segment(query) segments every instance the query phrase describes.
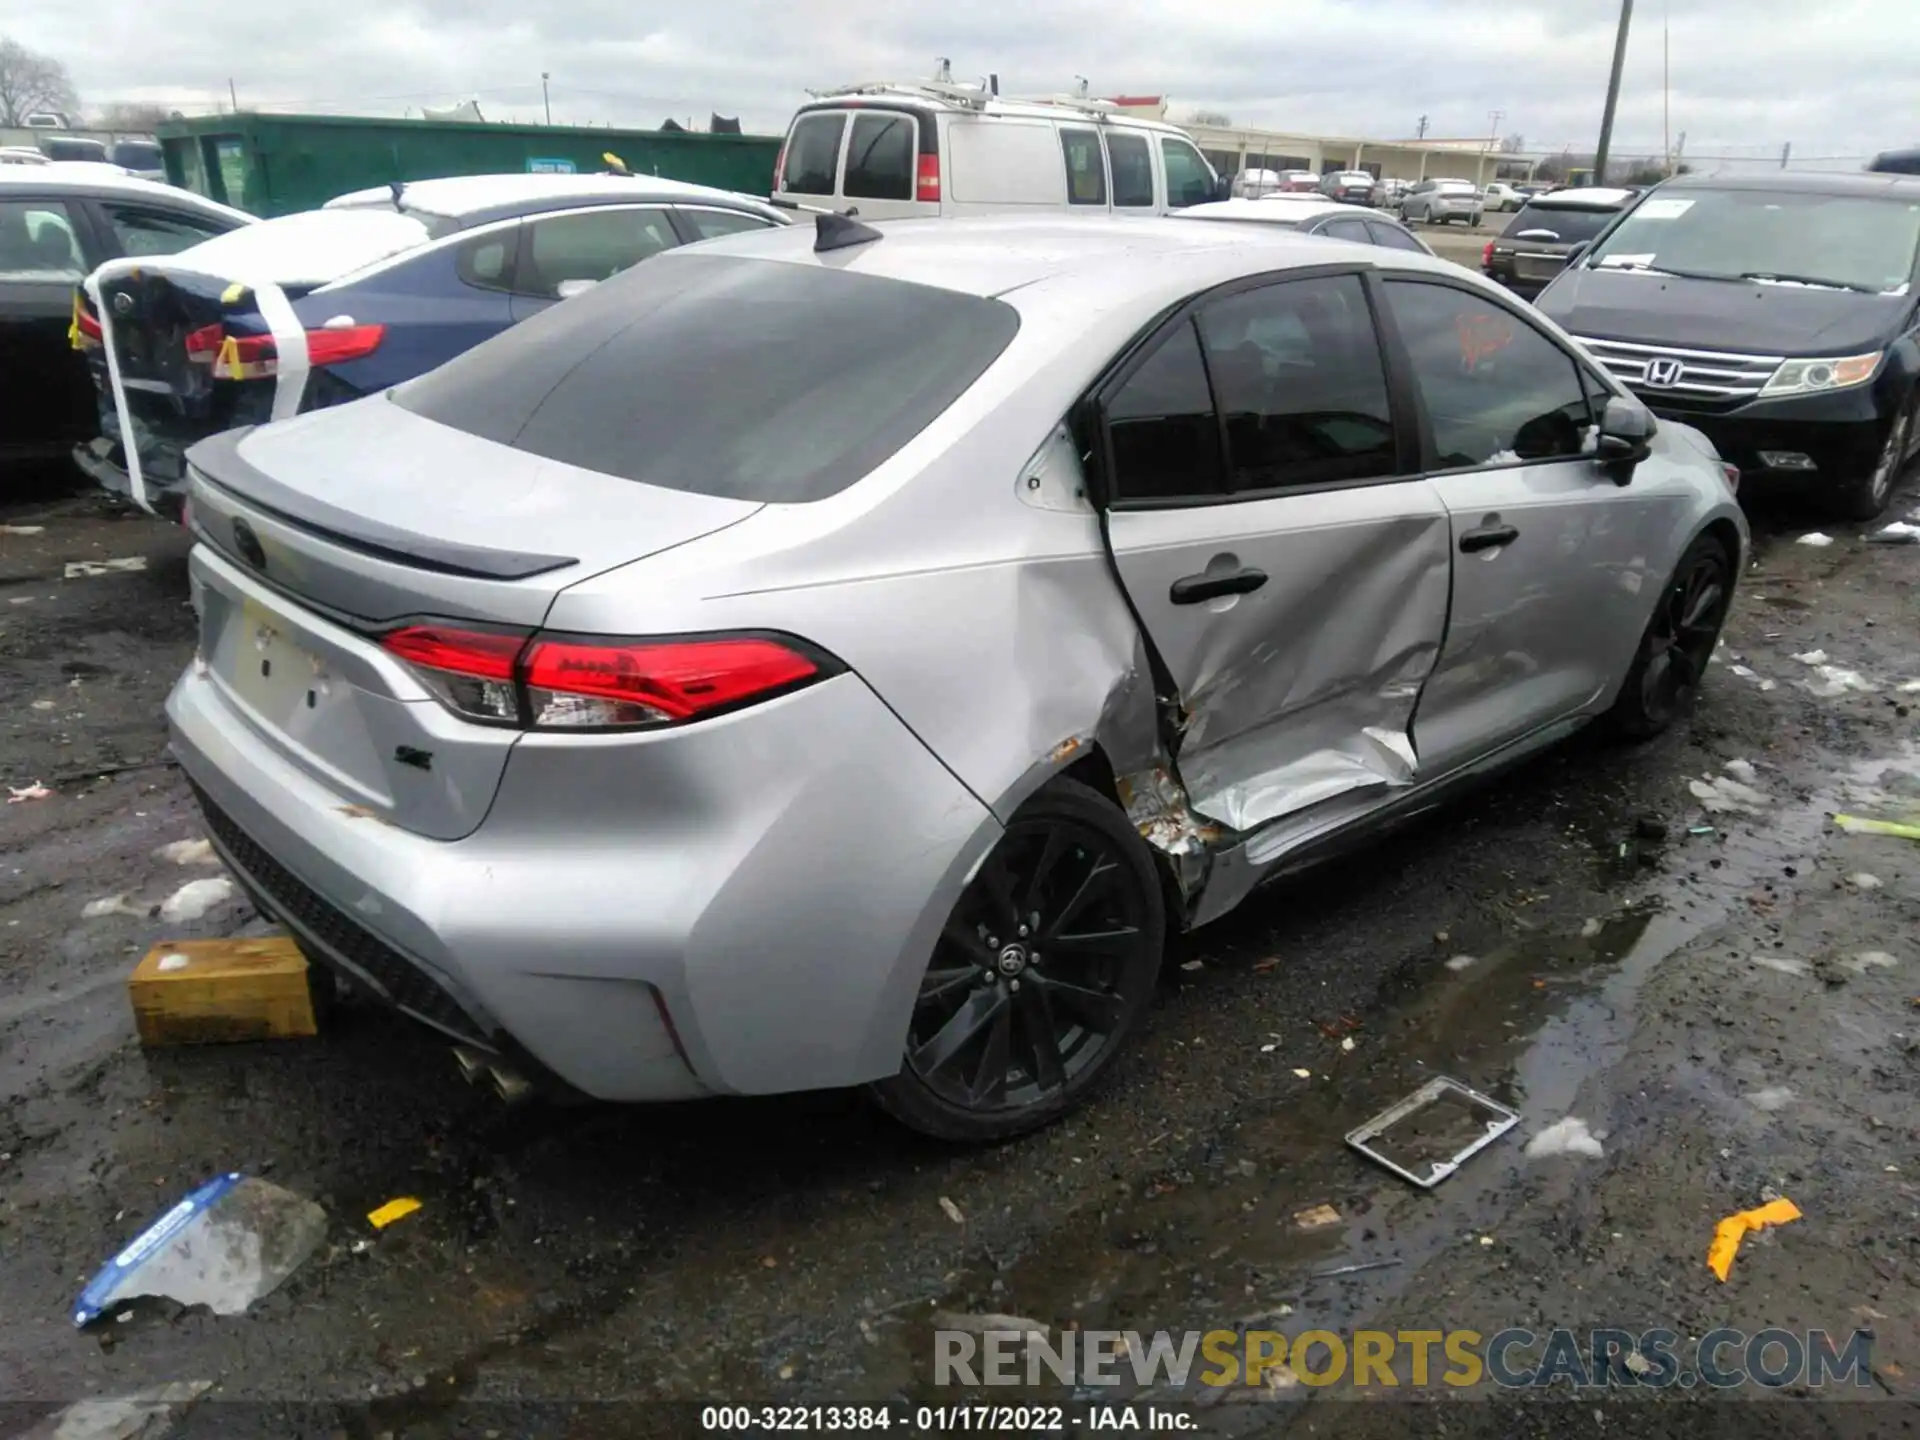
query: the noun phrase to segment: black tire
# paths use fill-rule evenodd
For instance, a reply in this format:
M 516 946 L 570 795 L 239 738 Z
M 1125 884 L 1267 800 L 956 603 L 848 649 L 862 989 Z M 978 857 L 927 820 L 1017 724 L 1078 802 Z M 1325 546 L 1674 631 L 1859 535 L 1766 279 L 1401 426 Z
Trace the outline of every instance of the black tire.
M 1646 740 L 1662 734 L 1694 701 L 1728 613 L 1735 581 L 1733 557 L 1720 539 L 1705 535 L 1696 538 L 1681 558 L 1658 603 L 1619 694 L 1607 718 L 1613 731 L 1627 739 Z
M 1869 522 L 1881 517 L 1892 497 L 1909 458 L 1917 412 L 1920 408 L 1920 389 L 1908 399 L 1890 425 L 1879 456 L 1868 470 L 1843 482 L 1831 495 L 1830 509 L 1835 518 L 1859 522 Z
M 1126 1043 L 1153 994 L 1164 946 L 1165 908 L 1158 870 L 1150 850 L 1113 801 L 1064 776 L 1048 783 L 1017 812 L 1002 838 L 960 898 L 923 977 L 899 1073 L 870 1087 L 880 1106 L 909 1128 L 940 1139 L 980 1143 L 1007 1139 L 1053 1122 L 1082 1103 L 1094 1090 Z

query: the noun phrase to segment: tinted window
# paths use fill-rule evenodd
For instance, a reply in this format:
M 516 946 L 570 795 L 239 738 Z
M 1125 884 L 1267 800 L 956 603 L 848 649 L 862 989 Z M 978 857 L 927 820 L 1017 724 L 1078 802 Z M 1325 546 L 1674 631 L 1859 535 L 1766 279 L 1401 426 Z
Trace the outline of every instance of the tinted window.
M 1099 136 L 1095 131 L 1062 128 L 1060 135 L 1066 165 L 1069 204 L 1105 206 L 1106 202 L 1106 187 L 1104 167 Z
M 1214 410 L 1194 325 L 1186 321 L 1170 334 L 1106 405 L 1113 459 L 1115 495 L 1122 499 L 1160 499 L 1218 495 L 1223 487 L 1218 420 Z
M 1364 222 L 1355 217 L 1342 217 L 1324 222 L 1317 232 L 1337 238 L 1365 243 L 1372 243 L 1372 238 Z
M 1017 312 L 1000 301 L 834 269 L 695 252 L 667 255 L 606 284 L 587 303 L 556 305 L 392 392 L 396 402 L 427 418 L 516 449 L 634 481 L 677 490 L 758 501 L 805 502 L 833 494 L 863 477 L 942 414 L 1001 354 L 1018 329 Z
M 122 141 L 114 144 L 111 149 L 111 162 L 124 168 L 137 171 L 155 171 L 163 169 L 162 149 L 157 143 L 140 141 Z
M 1182 207 L 1206 203 L 1215 198 L 1215 179 L 1196 149 L 1186 142 L 1163 136 L 1161 144 L 1167 184 L 1167 200 L 1170 207 Z
M 55 138 L 47 137 L 40 140 L 40 147 L 50 160 L 61 162 L 83 162 L 110 163 L 105 143 L 96 140 L 81 138 Z
M 1581 454 L 1591 419 L 1583 381 L 1573 358 L 1504 308 L 1461 290 L 1437 284 L 1391 281 L 1384 285 L 1396 323 L 1411 356 L 1415 378 L 1430 419 L 1441 469 L 1553 459 Z
M 1425 247 L 1409 233 L 1397 226 L 1379 221 L 1369 223 L 1374 243 L 1386 247 L 1426 254 Z
M 62 203 L 50 201 L 18 202 L 0 201 L 0 279 L 57 281 L 79 279 L 87 270 L 68 210 Z
M 1574 243 L 1593 240 L 1617 212 L 1562 207 L 1558 208 L 1529 204 L 1522 207 L 1504 229 L 1507 236 L 1516 238 L 1526 231 L 1545 230 L 1554 232 L 1556 239 L 1550 242 L 1541 237 L 1542 243 Z
M 222 233 L 225 228 L 199 219 L 188 219 L 183 216 L 108 204 L 102 207 L 108 217 L 120 254 L 129 257 L 169 255 Z
M 916 125 L 908 115 L 864 114 L 854 119 L 847 157 L 843 194 L 850 198 L 909 200 L 915 197 Z
M 471 285 L 489 289 L 510 289 L 512 282 L 511 270 L 519 235 L 518 227 L 511 227 L 503 231 L 476 238 L 458 247 L 456 269 L 460 279 Z
M 520 293 L 556 299 L 560 283 L 571 280 L 602 281 L 679 242 L 663 210 L 609 208 L 531 221 L 527 258 L 516 276 L 515 287 Z
M 1384 364 L 1360 280 L 1345 276 L 1284 282 L 1234 294 L 1207 305 L 1198 317 L 1215 393 L 1226 423 L 1230 485 L 1239 491 L 1328 483 L 1392 474 L 1396 457 Z
M 1145 139 L 1137 135 L 1110 133 L 1107 137 L 1107 148 L 1112 177 L 1112 204 L 1118 208 L 1151 206 L 1154 202 L 1153 181 L 1149 147 Z
M 732 234 L 772 227 L 772 222 L 760 217 L 741 212 L 694 209 L 681 209 L 678 214 L 700 239 L 709 239 Z
M 796 121 L 789 135 L 781 179 L 781 190 L 788 193 L 830 195 L 834 192 L 841 140 L 847 117 L 837 114 L 817 114 L 803 117 Z

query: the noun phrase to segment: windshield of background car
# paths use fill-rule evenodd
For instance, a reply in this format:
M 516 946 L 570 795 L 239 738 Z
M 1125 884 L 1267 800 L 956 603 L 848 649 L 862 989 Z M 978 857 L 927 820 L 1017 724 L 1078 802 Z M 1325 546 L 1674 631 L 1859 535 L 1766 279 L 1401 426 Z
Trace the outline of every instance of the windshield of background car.
M 1544 236 L 1536 237 L 1543 243 L 1569 244 L 1592 241 L 1616 215 L 1616 211 L 1547 206 L 1530 203 L 1523 206 L 1507 226 L 1505 232 L 1508 237 L 1517 238 L 1530 231 L 1552 231 L 1556 237 L 1548 242 Z
M 870 473 L 939 416 L 995 362 L 1019 329 L 1017 312 L 999 300 L 822 267 L 726 256 L 667 254 L 598 286 L 591 305 L 555 306 L 391 392 L 395 402 L 430 420 L 515 449 L 640 483 L 711 496 L 780 503 L 805 502 L 830 496 Z
M 114 144 L 111 151 L 111 162 L 124 168 L 137 171 L 155 171 L 163 168 L 162 149 L 156 142 L 122 141 Z
M 1787 191 L 1690 189 L 1647 197 L 1591 254 L 1590 264 L 1600 268 L 1648 268 L 1723 278 L 1782 276 L 1881 293 L 1904 293 L 1911 281 L 1920 244 L 1920 201 Z

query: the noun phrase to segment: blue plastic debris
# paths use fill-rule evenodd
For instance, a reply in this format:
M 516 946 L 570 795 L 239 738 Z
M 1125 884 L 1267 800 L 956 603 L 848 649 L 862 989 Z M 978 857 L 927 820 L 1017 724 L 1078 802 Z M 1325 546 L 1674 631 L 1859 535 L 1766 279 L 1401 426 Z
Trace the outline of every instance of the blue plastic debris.
M 237 1314 L 274 1289 L 308 1259 L 324 1238 L 328 1219 L 319 1205 L 268 1182 L 230 1171 L 198 1187 L 153 1222 L 101 1269 L 80 1295 L 72 1319 L 76 1327 L 86 1327 L 124 1300 L 142 1296 L 161 1296 L 188 1305 L 204 1305 L 217 1314 Z

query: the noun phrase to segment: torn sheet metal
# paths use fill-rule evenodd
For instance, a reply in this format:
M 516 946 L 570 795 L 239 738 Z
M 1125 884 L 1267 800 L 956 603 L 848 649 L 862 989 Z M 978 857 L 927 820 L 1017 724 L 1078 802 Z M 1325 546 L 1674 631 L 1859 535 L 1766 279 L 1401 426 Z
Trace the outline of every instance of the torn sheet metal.
M 1451 569 L 1450 519 L 1433 486 L 1416 483 L 1242 503 L 1225 526 L 1222 507 L 1116 513 L 1112 518 L 1114 553 L 1128 590 L 1176 684 L 1185 715 L 1175 763 L 1196 814 L 1242 832 L 1357 789 L 1407 786 L 1418 768 L 1409 730 L 1422 684 L 1433 668 L 1444 636 Z M 1176 581 L 1249 570 L 1265 576 L 1255 590 L 1183 605 L 1171 597 Z

